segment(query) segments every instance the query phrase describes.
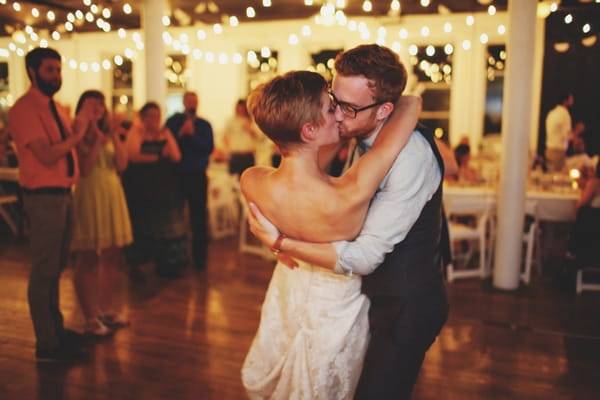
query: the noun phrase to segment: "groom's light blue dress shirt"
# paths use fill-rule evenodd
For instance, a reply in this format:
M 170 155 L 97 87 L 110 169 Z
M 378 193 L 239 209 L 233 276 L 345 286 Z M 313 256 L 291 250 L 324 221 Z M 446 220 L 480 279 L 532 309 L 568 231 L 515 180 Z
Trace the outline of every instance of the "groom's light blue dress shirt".
M 428 142 L 421 134 L 415 131 L 394 162 L 390 170 L 384 178 L 370 204 L 360 235 L 354 241 L 338 241 L 333 243 L 338 255 L 338 260 L 334 269 L 335 273 L 366 275 L 372 273 L 383 261 L 386 254 L 391 252 L 396 244 L 404 239 L 418 218 L 423 208 L 436 191 L 442 178 L 440 168 Z M 363 142 L 369 149 L 381 129 L 381 125 L 375 134 Z

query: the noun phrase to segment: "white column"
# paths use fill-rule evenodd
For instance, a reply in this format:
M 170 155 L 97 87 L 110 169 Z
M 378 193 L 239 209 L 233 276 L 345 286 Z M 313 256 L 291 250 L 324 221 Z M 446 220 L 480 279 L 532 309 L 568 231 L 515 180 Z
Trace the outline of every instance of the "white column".
M 145 89 L 146 97 L 142 103 L 149 101 L 156 101 L 164 109 L 166 102 L 167 85 L 164 72 L 165 70 L 165 47 L 163 39 L 164 26 L 162 22 L 162 18 L 166 11 L 166 7 L 165 0 L 143 0 L 142 20 L 141 23 L 143 32 L 145 45 L 144 58 L 146 72 L 145 75 Z
M 537 0 L 508 0 L 509 32 L 507 44 L 507 60 L 502 122 L 502 164 L 501 177 L 498 192 L 498 205 L 497 212 L 498 218 L 493 277 L 493 286 L 498 289 L 515 290 L 519 286 L 522 257 L 522 237 L 524 221 L 524 209 L 528 162 L 528 153 L 533 106 L 535 35 Z

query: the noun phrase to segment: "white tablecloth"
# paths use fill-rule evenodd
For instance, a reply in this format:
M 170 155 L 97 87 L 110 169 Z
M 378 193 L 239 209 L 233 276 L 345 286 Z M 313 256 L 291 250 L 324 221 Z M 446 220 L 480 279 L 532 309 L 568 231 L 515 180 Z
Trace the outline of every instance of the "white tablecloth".
M 570 222 L 575 220 L 576 212 L 576 203 L 579 196 L 578 192 L 553 192 L 534 190 L 533 189 L 526 192 L 526 200 L 537 201 L 537 210 L 538 218 L 543 221 L 560 222 Z M 497 199 L 497 194 L 494 188 L 481 186 L 464 187 L 449 185 L 444 185 L 444 203 L 446 204 L 458 202 L 468 204 L 496 203 Z

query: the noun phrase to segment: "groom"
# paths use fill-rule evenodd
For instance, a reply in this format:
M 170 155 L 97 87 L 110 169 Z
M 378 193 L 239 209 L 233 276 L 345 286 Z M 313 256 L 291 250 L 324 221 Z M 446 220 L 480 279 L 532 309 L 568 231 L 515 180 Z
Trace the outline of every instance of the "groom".
M 369 316 L 371 337 L 355 399 L 409 399 L 425 354 L 439 333 L 448 316 L 448 306 L 443 279 L 440 246 L 443 163 L 430 131 L 419 126 L 396 160 L 372 201 L 360 235 L 355 240 L 330 243 L 308 243 L 285 237 L 282 241 L 277 229 L 256 210 L 255 218 L 250 218 L 253 231 L 265 245 L 275 247 L 282 260 L 287 256 L 302 259 L 330 268 L 339 273 L 364 275 L 362 289 L 371 301 Z M 356 138 L 358 146 L 348 152 L 351 159 L 360 155 L 359 148 L 368 151 L 385 121 L 378 118 L 378 105 L 388 101 L 395 102 L 406 86 L 406 72 L 397 55 L 387 48 L 372 44 L 359 46 L 341 53 L 336 57 L 331 96 L 344 115 L 340 125 L 340 137 L 345 138 Z

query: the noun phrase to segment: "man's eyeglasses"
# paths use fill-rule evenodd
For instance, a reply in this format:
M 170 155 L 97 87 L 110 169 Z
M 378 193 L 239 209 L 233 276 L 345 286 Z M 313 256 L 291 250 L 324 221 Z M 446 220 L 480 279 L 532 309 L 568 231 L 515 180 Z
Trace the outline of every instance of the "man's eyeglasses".
M 363 107 L 357 108 L 345 102 L 338 101 L 334 94 L 329 90 L 329 95 L 332 101 L 334 106 L 339 106 L 342 113 L 348 117 L 352 118 L 356 118 L 358 112 L 372 108 L 385 103 L 384 101 L 379 101 Z

